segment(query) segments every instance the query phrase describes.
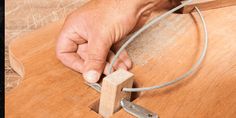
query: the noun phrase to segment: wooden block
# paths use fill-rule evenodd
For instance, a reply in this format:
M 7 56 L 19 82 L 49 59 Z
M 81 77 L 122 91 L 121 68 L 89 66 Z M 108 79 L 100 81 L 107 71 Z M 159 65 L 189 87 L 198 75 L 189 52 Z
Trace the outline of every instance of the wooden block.
M 190 3 L 183 8 L 182 8 L 180 12 L 183 13 L 187 13 L 191 12 L 194 8 L 196 6 L 202 10 L 206 10 L 218 8 L 225 7 L 229 6 L 236 5 L 236 0 L 192 0 L 194 1 Z M 183 1 L 180 2 L 182 3 L 186 1 L 187 0 L 183 0 Z
M 126 92 L 122 92 L 122 88 L 127 87 L 129 88 L 132 87 L 133 83 L 133 74 L 127 71 L 123 70 L 117 70 L 117 71 L 109 75 L 103 79 L 102 87 L 101 92 L 100 102 L 99 109 L 99 114 L 100 114 L 104 117 L 108 117 L 112 116 L 112 114 L 120 109 L 120 102 L 122 98 L 127 98 L 125 99 L 130 100 L 131 95 L 130 91 L 129 93 Z

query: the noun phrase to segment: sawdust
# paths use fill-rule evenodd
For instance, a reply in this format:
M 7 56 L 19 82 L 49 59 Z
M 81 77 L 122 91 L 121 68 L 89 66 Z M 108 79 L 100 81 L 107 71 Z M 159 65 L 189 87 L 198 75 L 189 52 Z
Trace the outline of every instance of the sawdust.
M 191 24 L 187 22 L 185 23 L 179 21 L 182 20 L 183 20 L 184 15 L 176 15 L 176 17 L 168 17 L 147 30 L 143 33 L 128 46 L 127 49 L 130 55 L 133 62 L 137 65 L 142 66 L 146 64 L 152 59 L 155 57 L 153 56 L 157 56 L 161 57 L 162 56 L 160 52 L 160 51 L 165 49 L 168 44 L 174 44 L 176 37 L 182 34 L 187 30 L 183 25 L 187 26 Z M 163 32 L 168 32 L 171 34 L 167 35 L 161 35 L 159 34 L 163 34 Z M 175 24 L 178 23 L 178 25 Z

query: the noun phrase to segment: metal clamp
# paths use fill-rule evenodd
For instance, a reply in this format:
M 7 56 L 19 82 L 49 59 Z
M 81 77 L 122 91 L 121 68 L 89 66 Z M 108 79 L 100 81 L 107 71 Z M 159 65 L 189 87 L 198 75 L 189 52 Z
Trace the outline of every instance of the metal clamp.
M 85 84 L 86 84 L 97 91 L 97 92 L 101 93 L 101 85 L 97 83 L 91 83 L 85 82 Z
M 122 107 L 122 109 L 123 107 L 125 111 L 131 114 L 136 117 L 141 118 L 158 118 L 158 115 L 157 114 L 150 111 L 141 106 L 135 104 L 131 102 L 130 102 L 127 100 L 123 98 L 120 103 Z

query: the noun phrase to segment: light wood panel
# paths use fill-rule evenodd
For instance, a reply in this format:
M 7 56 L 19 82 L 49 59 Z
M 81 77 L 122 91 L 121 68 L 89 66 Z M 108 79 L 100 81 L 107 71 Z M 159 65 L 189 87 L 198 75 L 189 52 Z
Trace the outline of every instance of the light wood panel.
M 7 118 L 24 117 L 93 117 L 102 117 L 94 111 L 88 106 L 96 106 L 93 101 L 99 99 L 99 93 L 84 84 L 81 74 L 73 71 L 67 68 L 58 61 L 55 56 L 55 40 L 63 21 L 62 19 L 60 22 L 56 22 L 13 41 L 9 47 L 12 67 L 20 74 L 24 76 L 24 80 L 6 96 L 5 110 Z M 143 92 L 140 95 L 134 102 L 155 112 L 161 117 L 165 118 L 200 117 L 221 117 L 230 118 L 236 116 L 236 39 L 236 6 L 206 11 L 202 12 L 206 18 L 209 34 L 209 46 L 206 59 L 197 73 L 186 80 L 176 85 L 158 90 Z M 128 48 L 131 56 L 137 54 L 137 50 L 144 49 L 145 53 L 140 53 L 146 57 L 153 56 L 148 62 L 141 65 L 135 65 L 131 72 L 134 73 L 135 87 L 149 86 L 159 84 L 173 79 L 187 71 L 198 58 L 202 44 L 202 29 L 200 21 L 196 14 L 191 15 L 187 14 L 173 14 L 143 34 L 134 42 L 135 46 L 132 45 Z M 119 110 L 113 117 L 133 117 L 123 110 Z M 158 52 L 154 52 L 150 49 L 158 50 Z
M 66 17 L 66 15 L 83 4 L 89 0 L 6 0 L 5 3 L 5 40 L 5 78 L 1 78 L 6 80 L 5 81 L 5 92 L 6 94 L 13 88 L 18 85 L 22 78 L 11 68 L 8 56 L 8 48 L 9 42 L 24 33 L 32 32 L 33 31 L 38 29 L 39 28 L 44 26 L 49 23 L 54 22 L 62 18 Z
M 194 1 L 184 7 L 181 11 L 183 13 L 188 13 L 194 10 L 195 5 L 196 6 L 202 9 L 202 10 L 206 10 L 218 8 L 230 6 L 236 5 L 236 0 L 192 0 Z M 186 1 L 184 0 L 182 1 L 180 2 L 182 3 Z

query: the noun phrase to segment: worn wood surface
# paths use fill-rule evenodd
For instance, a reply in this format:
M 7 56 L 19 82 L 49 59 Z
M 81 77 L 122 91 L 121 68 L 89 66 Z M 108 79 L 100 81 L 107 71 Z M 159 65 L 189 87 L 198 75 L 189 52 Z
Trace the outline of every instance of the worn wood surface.
M 19 74 L 25 77 L 18 86 L 8 93 L 5 104 L 6 114 L 6 118 L 25 117 L 99 117 L 101 116 L 94 111 L 88 106 L 96 106 L 93 101 L 99 98 L 99 93 L 84 84 L 81 74 L 68 69 L 57 60 L 55 54 L 55 45 L 56 37 L 63 22 L 63 19 L 59 22 L 56 22 L 29 34 L 12 41 L 9 47 L 10 54 L 12 66 Z M 209 35 L 209 46 L 206 57 L 199 71 L 194 75 L 176 85 L 158 90 L 143 92 L 133 102 L 149 109 L 156 113 L 161 117 L 165 118 L 202 117 L 218 117 L 231 118 L 236 116 L 236 45 L 236 6 L 221 8 L 202 12 L 206 19 Z M 202 27 L 198 16 L 194 12 L 192 15 L 188 14 L 173 14 L 150 29 L 143 34 L 127 48 L 135 64 L 134 68 L 130 71 L 134 74 L 135 87 L 142 87 L 154 85 L 169 81 L 181 75 L 191 67 L 197 59 L 202 47 Z M 113 117 L 132 117 L 131 115 L 120 109 Z M 167 10 L 159 10 L 158 14 Z
M 66 17 L 66 15 L 83 4 L 89 0 L 34 0 L 6 0 L 5 3 L 5 86 L 6 94 L 13 88 L 18 85 L 22 79 L 15 71 L 11 68 L 9 60 L 8 48 L 9 42 L 22 35 L 23 34 L 34 31 L 41 27 L 46 25 L 46 24 L 60 20 L 62 18 Z

